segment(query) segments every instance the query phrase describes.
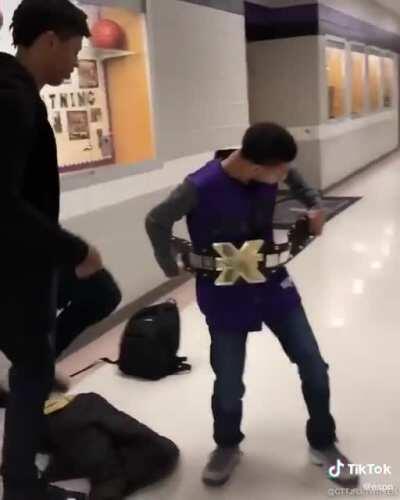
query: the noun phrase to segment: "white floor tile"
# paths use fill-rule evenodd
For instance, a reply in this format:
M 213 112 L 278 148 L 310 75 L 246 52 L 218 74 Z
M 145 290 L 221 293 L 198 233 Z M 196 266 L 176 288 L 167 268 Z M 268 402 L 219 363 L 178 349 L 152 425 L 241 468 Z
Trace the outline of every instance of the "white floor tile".
M 392 468 L 392 477 L 365 477 L 364 482 L 400 485 L 400 456 L 398 452 L 400 412 L 398 380 L 400 343 L 399 319 L 400 251 L 400 155 L 394 155 L 378 166 L 358 176 L 333 193 L 364 198 L 328 224 L 324 236 L 315 242 L 290 264 L 290 270 L 302 294 L 307 312 L 316 334 L 324 357 L 330 366 L 332 410 L 337 421 L 339 444 L 355 463 L 389 464 Z M 107 398 L 114 405 L 174 440 L 181 449 L 181 463 L 175 474 L 164 482 L 135 494 L 132 498 L 139 500 L 198 500 L 213 498 L 240 500 L 247 498 L 253 500 L 305 500 L 326 498 L 332 485 L 319 470 L 308 463 L 304 433 L 306 414 L 296 367 L 289 363 L 275 338 L 268 331 L 250 335 L 247 362 L 244 430 L 247 438 L 243 446 L 245 456 L 232 481 L 222 489 L 212 490 L 205 488 L 200 481 L 201 470 L 212 447 L 210 401 L 212 376 L 208 361 L 209 338 L 204 321 L 194 301 L 194 289 L 192 281 L 175 293 L 182 313 L 182 351 L 193 365 L 193 373 L 186 375 L 173 376 L 158 382 L 144 382 L 120 376 L 114 366 L 103 366 L 85 378 L 74 387 L 74 392 L 95 391 Z

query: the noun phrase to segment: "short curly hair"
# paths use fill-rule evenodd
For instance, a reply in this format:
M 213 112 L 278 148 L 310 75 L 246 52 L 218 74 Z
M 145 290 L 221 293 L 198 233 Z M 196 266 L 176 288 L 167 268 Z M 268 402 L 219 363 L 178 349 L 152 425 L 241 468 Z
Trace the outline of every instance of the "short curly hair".
M 80 9 L 68 0 L 23 0 L 14 13 L 11 26 L 14 46 L 20 46 L 28 48 L 32 46 L 39 36 L 48 31 L 53 31 L 63 40 L 67 40 L 75 36 L 90 37 L 90 30 L 87 21 L 87 16 L 84 11 Z
M 247 130 L 243 138 L 241 153 L 244 158 L 258 165 L 271 166 L 281 163 L 288 163 L 293 161 L 297 157 L 298 148 L 294 137 L 283 127 L 275 123 L 262 122 L 253 125 Z

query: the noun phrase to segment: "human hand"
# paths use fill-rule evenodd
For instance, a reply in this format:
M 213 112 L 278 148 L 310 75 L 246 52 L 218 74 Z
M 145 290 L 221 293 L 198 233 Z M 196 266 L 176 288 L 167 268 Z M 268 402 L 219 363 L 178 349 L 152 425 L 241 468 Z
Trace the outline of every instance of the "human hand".
M 76 276 L 80 279 L 86 279 L 90 277 L 102 269 L 103 269 L 103 264 L 101 255 L 99 251 L 93 246 L 89 246 L 88 254 L 83 262 L 77 266 L 75 270 Z
M 318 208 L 316 209 L 312 209 L 308 211 L 309 225 L 310 231 L 314 236 L 319 236 L 323 233 L 323 229 L 326 221 L 326 216 L 324 208 Z

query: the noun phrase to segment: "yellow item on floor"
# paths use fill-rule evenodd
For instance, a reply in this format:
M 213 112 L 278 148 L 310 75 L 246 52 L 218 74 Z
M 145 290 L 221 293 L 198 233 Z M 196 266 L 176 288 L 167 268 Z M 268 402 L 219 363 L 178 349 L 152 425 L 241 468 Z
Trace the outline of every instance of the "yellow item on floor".
M 44 410 L 44 414 L 47 416 L 62 410 L 63 409 L 70 403 L 71 403 L 75 396 L 62 396 L 48 400 L 45 404 Z

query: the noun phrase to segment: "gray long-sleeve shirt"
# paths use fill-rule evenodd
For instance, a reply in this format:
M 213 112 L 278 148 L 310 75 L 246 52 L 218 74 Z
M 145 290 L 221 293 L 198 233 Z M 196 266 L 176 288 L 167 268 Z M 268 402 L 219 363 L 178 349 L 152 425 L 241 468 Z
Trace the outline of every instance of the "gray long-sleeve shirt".
M 166 276 L 173 277 L 179 275 L 179 269 L 175 257 L 172 252 L 170 240 L 172 236 L 173 225 L 196 208 L 198 201 L 196 189 L 192 183 L 187 179 L 171 192 L 168 198 L 150 211 L 146 218 L 146 230 L 152 244 L 156 260 Z M 321 207 L 321 198 L 319 192 L 309 186 L 301 175 L 295 168 L 291 168 L 285 182 L 289 188 L 293 196 L 300 201 L 308 208 Z

